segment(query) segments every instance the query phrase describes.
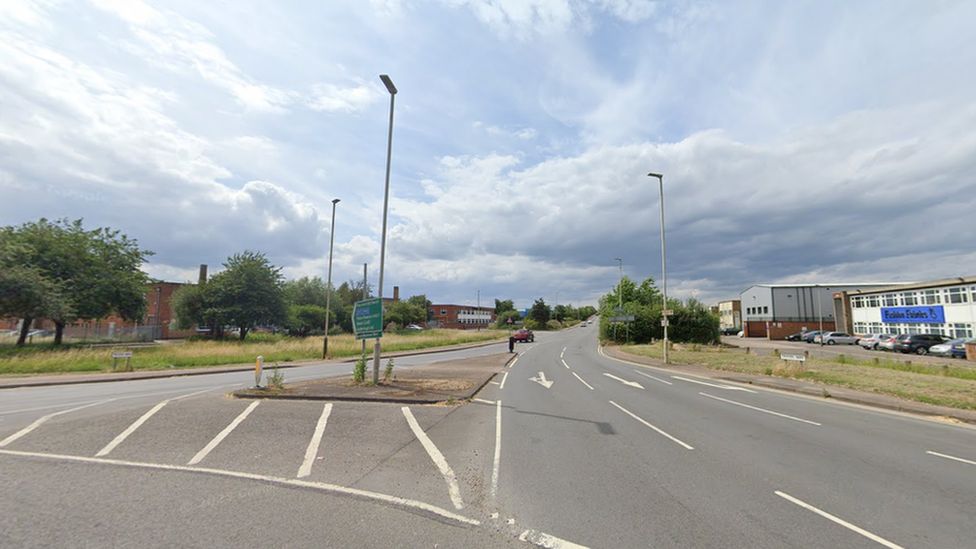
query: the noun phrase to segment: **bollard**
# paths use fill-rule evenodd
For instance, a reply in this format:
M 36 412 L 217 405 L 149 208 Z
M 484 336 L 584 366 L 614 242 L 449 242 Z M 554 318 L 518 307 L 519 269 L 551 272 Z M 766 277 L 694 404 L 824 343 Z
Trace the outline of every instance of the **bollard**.
M 745 354 L 750 354 L 750 347 L 745 347 Z
M 255 370 L 255 387 L 260 388 L 260 384 L 261 380 L 263 364 L 263 356 L 258 355 L 256 359 Z
M 805 358 L 809 358 L 810 354 L 809 355 L 809 350 L 804 350 L 804 354 Z

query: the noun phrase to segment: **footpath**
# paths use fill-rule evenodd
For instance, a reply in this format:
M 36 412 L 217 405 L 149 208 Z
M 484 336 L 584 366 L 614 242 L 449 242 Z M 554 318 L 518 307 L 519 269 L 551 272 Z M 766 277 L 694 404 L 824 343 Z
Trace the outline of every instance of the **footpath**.
M 0 390 L 22 387 L 34 387 L 138 380 L 200 375 L 217 374 L 231 372 L 249 371 L 254 369 L 254 363 L 206 367 L 180 368 L 123 372 L 107 372 L 44 374 L 25 376 L 0 376 Z M 501 340 L 407 351 L 386 353 L 381 354 L 382 359 L 431 354 L 448 351 L 476 348 L 499 344 Z M 353 356 L 335 360 L 317 360 L 311 359 L 280 363 L 277 367 L 281 369 L 328 364 L 354 363 L 359 357 Z
M 976 411 L 953 408 L 903 399 L 894 396 L 855 390 L 838 386 L 821 384 L 787 378 L 713 370 L 702 366 L 665 364 L 662 360 L 626 353 L 613 346 L 603 346 L 603 352 L 613 358 L 635 364 L 649 366 L 675 372 L 713 379 L 747 384 L 874 407 L 974 424 L 976 424 Z

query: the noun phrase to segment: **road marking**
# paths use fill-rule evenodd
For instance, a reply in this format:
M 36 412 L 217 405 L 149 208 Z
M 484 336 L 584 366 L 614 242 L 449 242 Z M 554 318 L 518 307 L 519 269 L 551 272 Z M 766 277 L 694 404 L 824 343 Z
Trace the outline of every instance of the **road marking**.
M 202 460 L 248 416 L 261 401 L 259 400 L 253 402 L 226 427 L 219 433 L 186 464 L 188 465 L 194 465 L 198 463 Z
M 813 512 L 880 544 L 891 549 L 904 549 L 902 546 L 898 545 L 872 533 L 835 516 L 781 491 L 776 490 L 775 494 L 797 505 Z
M 517 356 L 516 357 L 508 366 L 508 368 L 513 368 L 518 361 L 520 357 L 520 356 L 521 355 Z
M 725 385 L 720 385 L 692 379 L 680 376 L 672 375 L 671 378 L 677 379 L 688 382 L 727 390 L 733 390 L 742 391 L 755 394 L 757 392 L 752 390 L 744 388 Z
M 673 385 L 672 382 L 647 374 L 638 370 L 634 370 L 635 373 L 662 383 L 669 385 Z
M 491 496 L 493 500 L 496 497 L 497 493 L 500 468 L 500 452 L 501 430 L 501 407 L 502 403 L 499 399 L 496 404 L 496 418 L 495 443 L 493 461 L 493 467 L 491 481 Z
M 482 524 L 478 520 L 466 517 L 436 506 L 415 500 L 354 488 L 319 482 L 278 477 L 227 470 L 199 467 L 127 461 L 105 458 L 99 458 L 7 450 L 0 450 L 0 454 L 14 456 L 51 459 L 56 460 L 160 470 L 199 473 L 278 484 L 292 487 L 316 489 L 320 491 L 351 496 L 378 501 L 410 510 L 421 511 L 439 516 L 459 523 L 476 526 Z
M 574 376 L 583 384 L 588 388 L 591 390 L 595 389 L 585 381 L 577 374 L 575 372 L 571 372 L 573 376 Z
M 587 549 L 587 546 L 580 545 L 536 530 L 526 530 L 517 538 L 521 541 L 530 543 L 534 545 L 548 549 Z
M 455 474 L 442 454 L 423 430 L 408 407 L 404 405 L 401 409 L 411 429 L 441 473 L 448 485 L 448 489 L 451 500 L 456 509 L 462 509 L 463 505 L 457 480 Z
M 532 377 L 528 379 L 535 382 L 539 384 L 548 389 L 553 385 L 554 381 L 546 379 L 544 372 L 540 371 L 538 373 L 538 377 Z
M 328 403 L 324 405 L 322 413 L 317 423 L 313 434 L 305 453 L 304 460 L 297 473 L 297 478 L 302 478 L 310 475 L 311 469 L 319 448 L 327 422 L 333 407 L 333 403 Z
M 78 401 L 71 403 L 63 403 L 24 409 L 10 410 L 0 412 L 0 416 L 43 410 L 68 406 L 75 404 L 95 404 L 112 400 L 122 400 L 162 395 L 181 392 L 187 388 L 174 389 L 114 397 L 107 400 L 88 400 Z M 168 400 L 175 400 L 178 398 L 184 398 L 227 387 L 238 386 L 238 383 L 231 384 L 219 385 L 210 387 L 191 394 L 173 398 Z
M 636 382 L 628 381 L 608 373 L 603 373 L 604 376 L 609 377 L 618 381 L 625 385 L 626 385 L 644 390 L 644 387 Z
M 496 385 L 500 385 L 500 383 L 496 381 L 491 381 L 488 383 Z
M 570 369 L 570 367 L 562 358 L 560 359 L 563 365 L 568 369 Z
M 501 383 L 499 384 L 499 388 L 500 390 L 504 388 L 504 385 L 509 373 L 509 371 L 506 371 L 503 376 Z
M 496 401 L 478 398 L 476 397 L 477 398 L 472 398 L 472 401 L 475 402 L 483 403 L 487 404 L 494 405 Z
M 926 451 L 926 453 L 932 455 L 940 457 L 965 463 L 972 465 L 976 465 L 976 461 L 972 461 L 967 459 L 957 457 L 932 451 Z
M 613 401 L 609 401 L 612 405 L 653 430 L 689 450 L 695 449 L 690 445 L 682 441 L 653 425 L 619 405 Z
M 565 349 L 566 351 L 566 347 L 563 347 L 560 353 L 560 359 L 562 359 L 564 355 Z
M 4 447 L 24 436 L 28 434 L 41 425 L 54 417 L 116 400 L 115 398 L 95 402 L 56 412 L 43 416 L 21 430 L 7 437 L 0 442 L 0 448 Z
M 107 455 L 112 451 L 146 421 L 167 404 L 170 400 L 164 400 L 151 408 L 98 452 L 94 456 L 99 457 Z
M 796 417 L 751 405 L 730 400 L 715 396 L 702 392 L 698 393 L 706 397 L 743 407 L 769 414 L 817 426 L 821 426 L 820 423 Z

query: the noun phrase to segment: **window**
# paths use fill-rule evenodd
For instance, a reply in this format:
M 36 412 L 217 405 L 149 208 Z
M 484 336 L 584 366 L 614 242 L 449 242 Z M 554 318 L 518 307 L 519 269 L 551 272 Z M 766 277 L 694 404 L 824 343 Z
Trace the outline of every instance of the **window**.
M 860 296 L 854 296 L 851 300 L 851 304 L 852 308 L 861 308 L 862 306 L 862 297 Z
M 947 333 L 945 329 L 944 324 L 931 324 L 929 326 L 928 333 L 940 335 L 943 335 Z
M 444 309 L 441 309 L 440 312 L 441 315 L 446 315 L 447 313 L 448 312 Z
M 968 303 L 968 297 L 965 288 L 961 288 L 957 287 L 948 289 L 947 303 Z
M 885 306 L 890 307 L 897 306 L 897 294 L 883 294 L 882 299 Z
M 968 338 L 973 337 L 973 325 L 966 323 L 956 323 L 952 325 L 953 329 L 953 336 L 957 338 Z
M 764 306 L 763 309 L 763 314 L 768 314 L 768 306 Z
M 877 295 L 871 295 L 867 297 L 867 306 L 870 307 L 877 308 L 879 305 L 879 299 Z
M 914 292 L 906 292 L 902 294 L 905 306 L 913 306 L 917 304 L 915 294 Z
M 939 290 L 926 290 L 922 293 L 924 294 L 924 304 L 941 304 L 941 296 Z

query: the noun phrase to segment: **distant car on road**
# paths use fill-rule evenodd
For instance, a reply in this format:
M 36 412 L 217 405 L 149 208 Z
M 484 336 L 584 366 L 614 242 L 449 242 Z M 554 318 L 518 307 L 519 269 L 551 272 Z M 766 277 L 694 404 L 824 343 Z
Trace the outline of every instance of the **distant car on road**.
M 895 336 L 892 334 L 867 334 L 858 339 L 857 344 L 867 350 L 877 350 L 881 342 Z
M 828 345 L 842 344 L 855 345 L 858 339 L 857 337 L 843 332 L 825 332 L 824 334 L 815 336 L 815 342 L 820 343 L 821 341 Z
M 944 356 L 954 358 L 966 358 L 965 345 L 967 338 L 958 338 L 940 344 L 934 345 L 929 348 L 929 353 L 938 356 Z
M 534 342 L 534 333 L 530 330 L 522 328 L 513 333 L 513 336 L 516 342 Z
M 927 354 L 930 347 L 946 342 L 948 338 L 935 334 L 901 334 L 895 340 L 893 350 L 904 353 L 913 353 L 921 355 Z

